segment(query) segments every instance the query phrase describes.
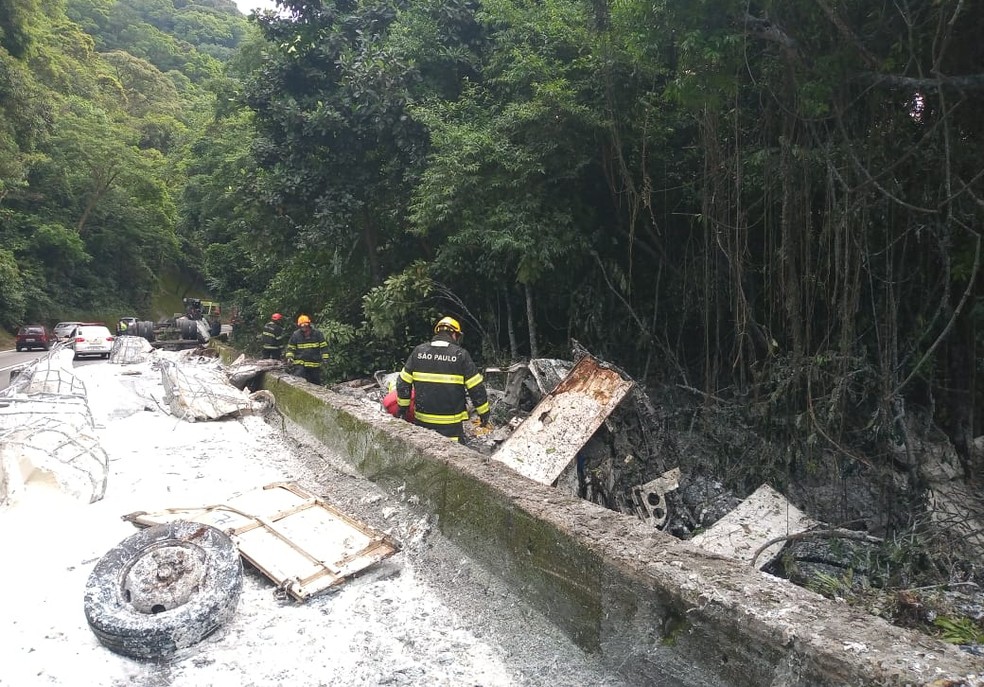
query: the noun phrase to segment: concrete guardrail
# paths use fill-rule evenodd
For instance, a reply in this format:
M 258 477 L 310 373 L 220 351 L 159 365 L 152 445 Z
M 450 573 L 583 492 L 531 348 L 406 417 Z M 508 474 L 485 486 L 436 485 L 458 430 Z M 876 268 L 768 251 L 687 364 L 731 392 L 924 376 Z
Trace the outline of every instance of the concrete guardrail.
M 436 517 L 441 532 L 507 580 L 587 652 L 599 653 L 605 663 L 629 682 L 647 685 L 769 687 L 872 685 L 984 686 L 984 660 L 918 632 L 905 630 L 733 560 L 705 552 L 632 518 L 526 479 L 505 466 L 430 432 L 374 411 L 358 401 L 283 374 L 266 373 L 262 384 L 275 395 L 280 411 L 344 458 L 367 478 L 390 488 L 403 487 Z

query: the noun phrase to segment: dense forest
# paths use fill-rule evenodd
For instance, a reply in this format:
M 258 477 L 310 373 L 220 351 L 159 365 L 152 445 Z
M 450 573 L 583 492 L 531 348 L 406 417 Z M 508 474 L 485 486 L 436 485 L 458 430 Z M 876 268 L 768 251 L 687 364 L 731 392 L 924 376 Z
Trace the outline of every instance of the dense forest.
M 439 314 L 457 315 L 466 327 L 466 345 L 485 365 L 527 357 L 567 357 L 573 339 L 655 389 L 670 390 L 702 408 L 690 424 L 725 419 L 757 439 L 721 435 L 719 460 L 747 485 L 799 471 L 841 478 L 859 471 L 906 483 L 907 513 L 928 482 L 920 441 L 945 442 L 961 481 L 975 485 L 984 465 L 972 439 L 982 432 L 984 393 L 977 385 L 983 205 L 984 4 L 953 0 L 877 3 L 859 0 L 710 1 L 616 0 L 279 0 L 280 12 L 242 17 L 228 0 L 0 0 L 0 324 L 8 327 L 95 306 L 144 311 L 164 273 L 199 271 L 214 298 L 236 305 L 246 328 L 256 330 L 272 311 L 310 314 L 329 340 L 335 381 L 397 367 Z

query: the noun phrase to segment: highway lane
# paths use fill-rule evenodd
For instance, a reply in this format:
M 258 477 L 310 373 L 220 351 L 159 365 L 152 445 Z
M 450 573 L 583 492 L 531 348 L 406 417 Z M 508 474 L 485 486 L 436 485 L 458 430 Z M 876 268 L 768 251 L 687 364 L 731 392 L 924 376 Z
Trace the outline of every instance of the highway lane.
M 33 360 L 47 355 L 48 352 L 43 350 L 34 350 L 19 352 L 13 349 L 9 349 L 0 351 L 0 389 L 6 388 L 10 382 L 10 370 L 23 364 L 28 363 Z
M 34 350 L 19 352 L 14 349 L 8 349 L 6 350 L 0 350 L 0 390 L 5 389 L 10 383 L 10 372 L 12 369 L 47 355 L 49 351 L 39 350 Z M 74 364 L 76 366 L 100 363 L 105 363 L 106 361 L 94 358 L 87 358 L 76 360 Z

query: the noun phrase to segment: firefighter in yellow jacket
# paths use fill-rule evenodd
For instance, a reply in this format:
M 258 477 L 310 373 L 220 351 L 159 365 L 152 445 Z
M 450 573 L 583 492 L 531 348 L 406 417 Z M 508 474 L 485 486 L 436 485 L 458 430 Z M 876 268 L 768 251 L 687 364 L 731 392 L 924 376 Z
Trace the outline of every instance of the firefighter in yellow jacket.
M 460 323 L 451 317 L 444 317 L 435 325 L 435 337 L 429 342 L 418 345 L 409 356 L 400 374 L 396 384 L 400 417 L 409 408 L 412 390 L 414 396 L 415 424 L 432 429 L 456 441 L 460 441 L 463 435 L 462 422 L 468 419 L 466 407 L 466 393 L 470 398 L 483 426 L 487 426 L 490 410 L 483 378 L 467 351 L 459 345 L 462 334 Z
M 318 330 L 313 328 L 309 316 L 301 314 L 297 321 L 298 328 L 291 336 L 286 347 L 285 356 L 288 369 L 294 375 L 303 377 L 308 381 L 314 384 L 321 384 L 322 376 L 322 367 L 327 363 L 328 357 L 327 343 L 323 334 Z

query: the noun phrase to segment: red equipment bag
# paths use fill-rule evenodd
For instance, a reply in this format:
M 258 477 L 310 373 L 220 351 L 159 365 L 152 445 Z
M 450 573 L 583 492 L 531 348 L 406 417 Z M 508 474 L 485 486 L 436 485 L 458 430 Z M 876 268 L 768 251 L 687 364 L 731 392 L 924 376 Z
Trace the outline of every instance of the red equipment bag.
M 387 412 L 395 417 L 398 416 L 398 396 L 395 389 L 388 392 L 382 402 L 384 407 Z M 404 417 L 405 420 L 412 423 L 414 419 L 414 404 L 415 390 L 411 389 L 411 399 L 409 407 Z

